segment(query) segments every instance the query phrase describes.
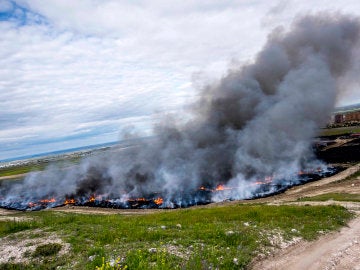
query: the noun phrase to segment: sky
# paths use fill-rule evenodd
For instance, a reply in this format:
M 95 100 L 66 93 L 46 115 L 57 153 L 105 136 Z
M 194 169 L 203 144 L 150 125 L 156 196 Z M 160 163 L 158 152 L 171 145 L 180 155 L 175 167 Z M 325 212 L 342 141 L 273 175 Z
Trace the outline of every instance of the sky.
M 275 28 L 281 26 L 286 29 L 297 16 L 320 11 L 331 11 L 360 16 L 360 0 L 315 1 L 305 0 L 300 1 L 234 0 L 215 1 L 179 0 L 143 0 L 133 1 L 111 0 L 13 0 L 0 0 L 0 160 L 88 145 L 97 144 L 125 139 L 132 135 L 139 136 L 151 136 L 151 127 L 162 114 L 179 113 L 196 99 L 198 89 L 220 78 L 231 68 L 252 61 L 265 42 L 268 34 Z M 337 100 L 339 106 L 360 102 L 360 88 L 355 85 Z

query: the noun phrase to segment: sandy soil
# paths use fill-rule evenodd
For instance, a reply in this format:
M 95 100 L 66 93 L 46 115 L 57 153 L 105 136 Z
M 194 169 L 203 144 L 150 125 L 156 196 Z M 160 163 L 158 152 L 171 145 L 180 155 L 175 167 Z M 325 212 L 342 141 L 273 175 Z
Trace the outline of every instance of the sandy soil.
M 27 175 L 27 173 L 23 173 L 25 174 L 19 174 L 8 176 L 2 176 L 0 177 L 0 181 L 3 180 L 8 180 L 21 179 L 26 177 Z
M 337 269 L 342 270 L 349 269 L 360 269 L 360 217 L 357 217 L 349 223 L 347 227 L 342 228 L 340 232 L 333 233 L 322 237 L 316 241 L 310 242 L 301 241 L 295 245 L 282 250 L 275 255 L 268 258 L 253 265 L 252 269 L 273 270 L 289 269 L 296 270 L 304 269 L 308 270 L 323 269 Z
M 51 243 L 59 243 L 62 247 L 58 255 L 61 256 L 67 254 L 70 250 L 70 243 L 65 243 L 55 234 L 53 234 L 39 230 L 35 230 L 30 232 L 20 232 L 10 236 L 1 238 L 0 247 L 0 263 L 24 263 L 28 262 L 31 258 L 31 254 L 35 251 L 38 246 Z

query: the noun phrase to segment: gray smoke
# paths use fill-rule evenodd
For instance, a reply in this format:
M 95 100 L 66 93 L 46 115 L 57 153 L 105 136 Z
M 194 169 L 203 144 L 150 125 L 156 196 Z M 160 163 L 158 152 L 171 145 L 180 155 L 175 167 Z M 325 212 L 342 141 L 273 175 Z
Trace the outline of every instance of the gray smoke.
M 337 97 L 342 92 L 339 88 L 341 80 L 351 69 L 358 56 L 355 52 L 359 42 L 360 23 L 358 18 L 336 14 L 317 14 L 298 18 L 287 31 L 280 28 L 274 30 L 269 36 L 266 44 L 256 57 L 254 62 L 229 71 L 221 80 L 200 90 L 200 98 L 191 108 L 191 119 L 186 121 L 173 116 L 166 117 L 154 127 L 154 139 L 121 151 L 114 151 L 105 155 L 84 160 L 80 165 L 65 169 L 50 169 L 42 173 L 35 173 L 26 178 L 24 183 L 1 190 L 8 198 L 12 195 L 28 199 L 49 197 L 86 196 L 93 193 L 125 198 L 129 196 L 137 196 L 160 192 L 171 198 L 181 200 L 181 194 L 197 189 L 201 186 L 213 187 L 220 183 L 226 184 L 237 188 L 233 198 L 247 197 L 252 191 L 247 183 L 269 176 L 281 176 L 284 180 L 301 169 L 313 166 L 318 163 L 314 158 L 311 147 L 312 139 L 317 133 L 318 128 L 326 123 L 333 108 Z

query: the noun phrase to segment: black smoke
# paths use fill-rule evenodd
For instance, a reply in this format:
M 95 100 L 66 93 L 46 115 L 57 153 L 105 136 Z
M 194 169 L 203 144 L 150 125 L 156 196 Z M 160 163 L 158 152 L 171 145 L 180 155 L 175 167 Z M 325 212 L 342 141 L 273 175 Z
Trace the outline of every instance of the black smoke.
M 235 187 L 236 191 L 231 194 L 233 198 L 249 197 L 253 191 L 249 183 L 268 176 L 278 177 L 285 181 L 299 170 L 320 165 L 315 159 L 311 148 L 312 138 L 317 135 L 318 128 L 326 123 L 334 107 L 337 96 L 341 94 L 342 79 L 352 70 L 353 65 L 359 58 L 356 52 L 359 45 L 360 24 L 358 18 L 339 14 L 320 13 L 301 17 L 295 20 L 288 31 L 279 27 L 269 34 L 267 42 L 253 62 L 231 70 L 219 82 L 207 86 L 200 90 L 200 98 L 191 106 L 190 113 L 191 117 L 185 120 L 178 116 L 167 116 L 153 127 L 154 138 L 124 150 L 110 152 L 100 157 L 87 158 L 80 165 L 65 169 L 50 169 L 44 172 L 32 174 L 25 179 L 24 183 L 1 189 L 0 194 L 7 199 L 20 196 L 27 200 L 40 199 L 45 197 L 88 196 L 94 193 L 122 199 L 153 194 L 165 194 L 165 201 L 181 201 L 184 195 L 203 186 L 213 188 L 220 183 Z

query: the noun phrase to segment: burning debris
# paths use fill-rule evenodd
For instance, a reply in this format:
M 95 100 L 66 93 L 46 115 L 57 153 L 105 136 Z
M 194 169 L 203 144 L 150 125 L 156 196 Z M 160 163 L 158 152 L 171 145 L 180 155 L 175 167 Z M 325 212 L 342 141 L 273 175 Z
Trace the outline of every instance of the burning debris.
M 124 150 L 109 152 L 101 156 L 84 159 L 80 165 L 65 169 L 51 168 L 43 172 L 32 173 L 21 183 L 3 183 L 0 187 L 0 207 L 21 209 L 39 209 L 67 204 L 132 208 L 155 207 L 183 207 L 215 201 L 254 198 L 278 192 L 293 185 L 316 179 L 329 172 L 328 167 L 315 159 L 311 145 L 319 127 L 327 122 L 341 88 L 349 78 L 354 62 L 358 61 L 358 54 L 360 27 L 358 18 L 340 15 L 336 13 L 302 17 L 297 19 L 289 30 L 277 29 L 269 35 L 268 41 L 252 63 L 233 69 L 218 82 L 200 90 L 200 96 L 190 110 L 190 120 L 180 120 L 174 116 L 165 118 L 154 127 L 154 139 Z M 320 167 L 320 172 L 298 174 L 297 172 Z
M 134 198 L 130 198 L 124 199 L 123 195 L 117 198 L 107 195 L 99 195 L 93 194 L 88 197 L 56 198 L 44 199 L 29 202 L 18 198 L 7 200 L 0 200 L 0 207 L 9 209 L 26 210 L 39 210 L 68 205 L 97 207 L 123 209 L 136 209 L 159 208 L 173 208 L 188 207 L 196 205 L 202 205 L 210 203 L 214 201 L 214 197 L 218 197 L 217 201 L 232 200 L 237 194 L 239 190 L 245 187 L 232 187 L 219 184 L 214 188 L 202 186 L 195 190 L 186 194 L 185 193 L 180 196 L 181 200 L 177 199 L 176 197 L 168 198 L 164 202 L 163 195 L 158 194 L 148 195 L 148 197 Z M 249 183 L 247 189 L 253 190 L 251 197 L 245 197 L 241 199 L 253 199 L 267 196 L 283 192 L 290 187 L 321 179 L 339 172 L 342 168 L 332 168 L 325 171 L 319 170 L 304 172 L 300 172 L 295 176 L 290 179 L 276 179 L 273 177 L 267 177 L 262 181 L 257 181 L 253 183 Z

